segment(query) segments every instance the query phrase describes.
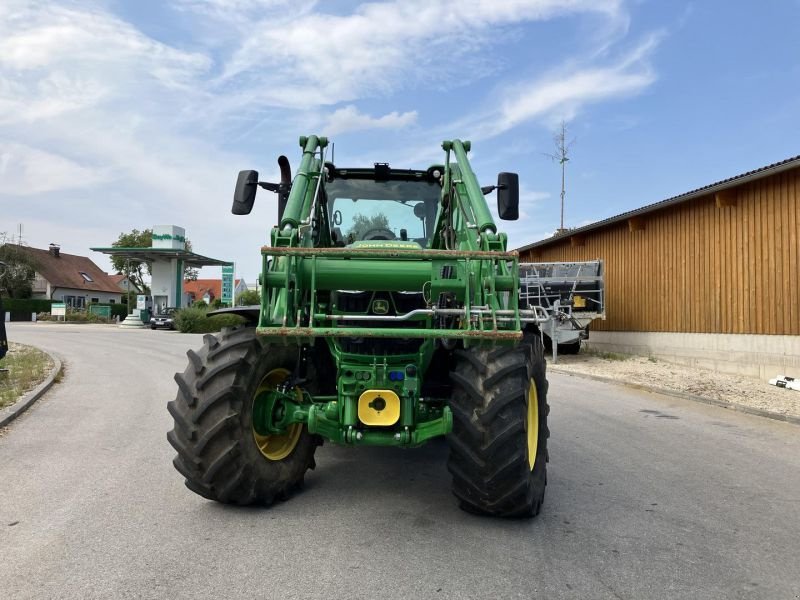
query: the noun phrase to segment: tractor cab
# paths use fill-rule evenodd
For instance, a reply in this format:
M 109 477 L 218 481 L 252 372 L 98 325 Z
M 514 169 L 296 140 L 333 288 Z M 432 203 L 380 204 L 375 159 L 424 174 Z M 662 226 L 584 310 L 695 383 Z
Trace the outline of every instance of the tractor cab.
M 392 169 L 386 163 L 376 163 L 373 169 L 338 169 L 331 163 L 327 163 L 324 190 L 327 207 L 327 214 L 331 227 L 331 238 L 334 246 L 369 247 L 386 247 L 386 242 L 391 242 L 391 247 L 417 249 L 429 246 L 434 228 L 441 195 L 441 167 L 432 167 L 426 171 Z

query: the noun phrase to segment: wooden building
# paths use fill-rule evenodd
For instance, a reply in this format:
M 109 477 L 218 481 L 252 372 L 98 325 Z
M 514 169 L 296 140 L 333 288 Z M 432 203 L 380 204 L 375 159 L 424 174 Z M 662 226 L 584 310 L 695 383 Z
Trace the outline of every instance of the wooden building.
M 723 370 L 775 376 L 777 368 L 800 377 L 800 160 L 798 156 L 520 248 L 520 262 L 605 260 L 607 320 L 593 323 L 590 343 L 608 348 L 664 357 Z

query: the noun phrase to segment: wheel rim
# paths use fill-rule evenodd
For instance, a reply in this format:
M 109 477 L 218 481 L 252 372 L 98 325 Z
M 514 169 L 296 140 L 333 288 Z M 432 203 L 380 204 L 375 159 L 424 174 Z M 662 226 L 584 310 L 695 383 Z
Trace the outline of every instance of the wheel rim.
M 528 393 L 527 424 L 527 434 L 528 460 L 531 471 L 533 470 L 535 463 L 538 446 L 538 431 L 539 427 L 538 408 L 538 396 L 535 383 L 532 379 L 531 381 Z
M 285 435 L 260 435 L 253 428 L 253 435 L 257 446 L 262 455 L 269 460 L 276 461 L 282 460 L 291 454 L 298 442 L 302 429 L 302 423 L 296 423 L 289 426 Z M 275 390 L 290 374 L 288 370 L 281 368 L 276 368 L 267 373 L 261 381 L 254 395 L 253 400 L 262 392 Z

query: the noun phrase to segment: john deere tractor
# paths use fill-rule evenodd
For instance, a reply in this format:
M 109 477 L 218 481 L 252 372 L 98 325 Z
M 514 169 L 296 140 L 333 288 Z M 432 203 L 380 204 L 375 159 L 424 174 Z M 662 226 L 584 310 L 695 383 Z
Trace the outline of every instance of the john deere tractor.
M 322 136 L 301 137 L 302 159 L 294 179 L 286 157 L 279 157 L 280 183 L 261 182 L 256 171 L 239 172 L 232 213 L 249 214 L 259 187 L 277 193 L 278 223 L 271 231 L 269 245 L 262 247 L 261 305 L 227 310 L 245 317 L 247 324 L 205 336 L 202 349 L 189 351 L 186 371 L 176 374 L 178 396 L 167 405 L 175 423 L 167 438 L 178 454 L 173 462 L 189 489 L 206 498 L 225 503 L 267 505 L 286 498 L 302 484 L 306 470 L 315 468 L 314 451 L 326 440 L 342 446 L 380 446 L 415 447 L 441 435 L 447 438 L 453 491 L 463 509 L 488 515 L 529 517 L 538 514 L 545 493 L 548 438 L 545 365 L 536 312 L 518 307 L 518 253 L 507 251 L 507 236 L 498 232 L 484 196 L 496 189 L 500 219 L 518 219 L 518 175 L 500 172 L 496 185 L 481 188 L 469 163 L 470 142 L 457 140 L 443 142 L 444 162 L 422 170 L 395 169 L 383 162 L 368 168 L 343 168 L 325 160 L 329 141 Z

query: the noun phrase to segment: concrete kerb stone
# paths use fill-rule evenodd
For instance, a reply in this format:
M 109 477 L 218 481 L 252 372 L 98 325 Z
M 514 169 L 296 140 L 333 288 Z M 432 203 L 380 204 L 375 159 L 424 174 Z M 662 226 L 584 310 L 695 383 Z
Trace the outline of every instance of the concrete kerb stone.
M 40 348 L 38 349 L 48 355 L 53 362 L 54 366 L 47 378 L 33 390 L 27 393 L 19 400 L 15 404 L 0 410 L 0 428 L 7 426 L 31 406 L 52 386 L 62 369 L 62 361 L 55 355 Z
M 561 374 L 609 383 L 660 394 L 712 405 L 744 413 L 789 423 L 800 426 L 800 417 L 750 407 L 736 403 L 708 398 L 684 392 L 651 386 L 595 375 L 561 370 L 548 365 L 548 370 Z

